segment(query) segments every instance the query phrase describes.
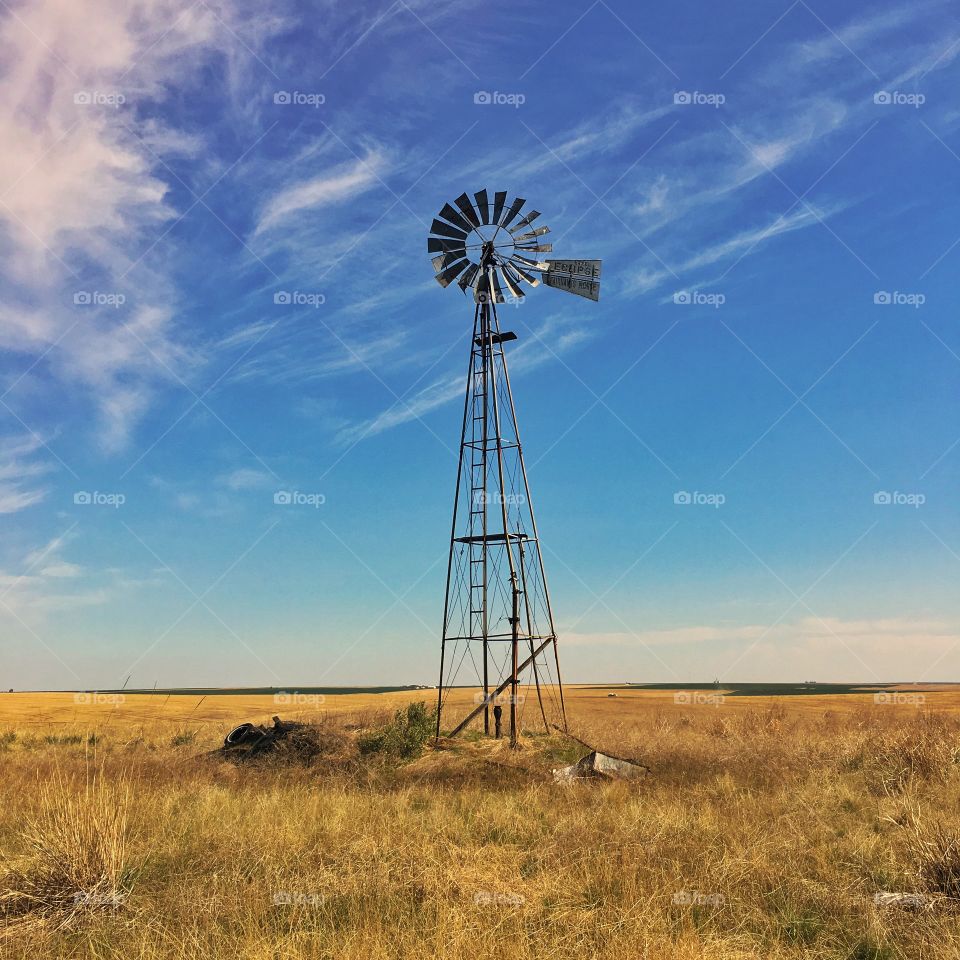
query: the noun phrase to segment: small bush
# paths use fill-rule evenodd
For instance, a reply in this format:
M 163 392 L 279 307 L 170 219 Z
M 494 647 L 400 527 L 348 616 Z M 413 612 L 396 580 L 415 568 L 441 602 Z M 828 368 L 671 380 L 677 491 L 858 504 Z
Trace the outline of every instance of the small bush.
M 84 735 L 77 733 L 59 733 L 57 734 L 51 734 L 43 736 L 43 742 L 50 745 L 78 745 L 84 742 Z
M 946 735 L 931 724 L 916 724 L 905 728 L 886 732 L 865 742 L 851 766 L 863 769 L 867 776 L 868 784 L 874 793 L 901 794 L 912 782 L 926 782 L 943 783 L 949 778 L 953 765 L 950 743 Z
M 362 755 L 379 754 L 402 760 L 411 760 L 420 756 L 425 743 L 434 734 L 436 721 L 436 712 L 428 709 L 423 701 L 409 704 L 406 708 L 397 710 L 391 722 L 378 730 L 362 733 L 358 739 L 358 748 Z
M 919 879 L 926 892 L 960 901 L 960 836 L 939 822 L 926 829 L 914 824 L 916 854 Z

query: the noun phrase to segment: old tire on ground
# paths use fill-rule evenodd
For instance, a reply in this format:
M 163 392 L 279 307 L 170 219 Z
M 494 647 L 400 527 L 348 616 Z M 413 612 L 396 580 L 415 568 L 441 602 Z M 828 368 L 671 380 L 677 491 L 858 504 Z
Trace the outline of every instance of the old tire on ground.
M 235 746 L 246 742 L 250 739 L 252 734 L 259 733 L 256 729 L 253 724 L 248 722 L 240 725 L 236 727 L 228 733 L 224 740 L 224 746 Z

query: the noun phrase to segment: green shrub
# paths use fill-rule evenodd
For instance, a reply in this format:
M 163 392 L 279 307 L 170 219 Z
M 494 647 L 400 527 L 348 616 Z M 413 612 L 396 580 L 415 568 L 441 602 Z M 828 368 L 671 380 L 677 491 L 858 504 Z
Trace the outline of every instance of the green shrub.
M 358 737 L 358 747 L 361 755 L 381 754 L 395 759 L 410 760 L 419 757 L 426 742 L 435 732 L 436 712 L 428 709 L 423 701 L 409 704 L 406 708 L 397 710 L 391 722 L 380 729 L 363 733 Z

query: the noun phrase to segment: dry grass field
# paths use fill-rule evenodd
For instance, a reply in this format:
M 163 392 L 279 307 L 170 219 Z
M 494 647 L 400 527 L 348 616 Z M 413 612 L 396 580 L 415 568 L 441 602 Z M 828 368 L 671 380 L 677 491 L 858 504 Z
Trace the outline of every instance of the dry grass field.
M 570 730 L 600 749 L 641 760 L 652 772 L 640 783 L 555 784 L 549 771 L 582 755 L 582 746 L 559 735 L 529 735 L 519 751 L 470 738 L 408 759 L 357 751 L 355 732 L 384 726 L 398 707 L 433 696 L 433 691 L 330 696 L 321 704 L 277 704 L 270 695 L 129 695 L 121 702 L 77 702 L 72 694 L 0 694 L 0 956 L 7 958 L 388 958 L 695 958 L 835 958 L 849 960 L 960 958 L 960 690 L 910 687 L 878 704 L 871 693 L 790 697 L 690 695 L 678 704 L 673 691 L 582 687 L 568 691 Z M 316 721 L 329 749 L 307 765 L 271 760 L 238 765 L 211 754 L 236 722 L 267 721 L 272 714 Z M 874 896 L 887 890 L 925 893 L 919 908 L 878 905 Z

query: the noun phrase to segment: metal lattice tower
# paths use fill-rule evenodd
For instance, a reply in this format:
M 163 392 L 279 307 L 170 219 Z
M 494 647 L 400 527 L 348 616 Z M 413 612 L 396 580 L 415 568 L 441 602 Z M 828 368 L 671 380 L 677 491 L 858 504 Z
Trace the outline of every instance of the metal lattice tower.
M 599 298 L 600 261 L 530 259 L 528 255 L 552 252 L 552 245 L 539 240 L 550 228 L 531 226 L 540 213 L 534 210 L 517 220 L 525 201 L 518 198 L 508 205 L 506 192 L 496 192 L 492 204 L 485 190 L 474 193 L 475 205 L 466 193 L 444 207 L 432 225 L 428 246 L 440 285 L 447 286 L 454 278 L 465 293 L 470 287 L 475 304 L 446 585 L 438 698 L 437 736 L 446 722 L 452 737 L 482 719 L 484 733 L 491 733 L 491 718 L 508 705 L 510 742 L 515 746 L 524 720 L 523 707 L 534 691 L 537 705 L 534 723 L 567 727 L 556 634 L 503 344 L 517 340 L 515 333 L 501 330 L 496 305 L 505 302 L 504 288 L 515 302 L 524 296 L 521 284 L 550 286 L 594 300 Z M 474 704 L 451 703 L 451 690 L 479 686 Z

